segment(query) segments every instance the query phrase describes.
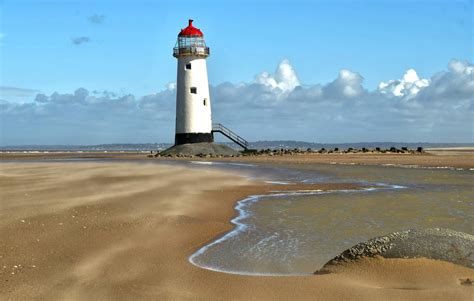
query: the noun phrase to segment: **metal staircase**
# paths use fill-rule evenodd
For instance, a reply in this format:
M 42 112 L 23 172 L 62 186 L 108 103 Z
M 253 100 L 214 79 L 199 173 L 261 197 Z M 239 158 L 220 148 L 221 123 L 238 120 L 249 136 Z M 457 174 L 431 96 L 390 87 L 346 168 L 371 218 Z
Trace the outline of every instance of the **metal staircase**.
M 219 123 L 215 123 L 213 124 L 212 125 L 212 132 L 218 132 L 222 134 L 246 150 L 248 149 L 248 145 L 249 143 L 244 139 L 238 135 L 234 132 Z

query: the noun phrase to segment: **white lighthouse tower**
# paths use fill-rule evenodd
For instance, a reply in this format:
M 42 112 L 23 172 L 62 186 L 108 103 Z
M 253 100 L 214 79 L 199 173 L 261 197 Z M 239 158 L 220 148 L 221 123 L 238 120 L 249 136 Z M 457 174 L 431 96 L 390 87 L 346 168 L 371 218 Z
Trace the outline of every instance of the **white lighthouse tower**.
M 214 143 L 214 133 L 220 133 L 232 141 L 246 150 L 248 149 L 248 142 L 234 132 L 219 123 L 212 124 L 211 111 L 211 105 L 207 72 L 206 59 L 210 55 L 209 47 L 206 46 L 203 33 L 192 24 L 193 20 L 189 20 L 188 26 L 179 32 L 177 42 L 173 50 L 173 56 L 178 59 L 177 74 L 177 82 L 176 89 L 177 93 L 176 104 L 176 120 L 175 145 L 160 153 L 160 155 L 172 156 L 179 155 L 193 156 L 196 155 L 215 155 L 232 156 L 240 154 L 237 151 L 226 145 Z
M 177 67 L 177 78 L 176 121 L 175 145 L 206 142 L 213 142 L 213 138 L 211 112 L 211 103 L 210 99 L 206 60 L 210 53 L 209 49 L 206 45 L 203 33 L 192 24 L 193 20 L 189 20 L 188 26 L 180 31 L 177 42 L 173 50 L 173 56 L 177 58 L 178 62 Z

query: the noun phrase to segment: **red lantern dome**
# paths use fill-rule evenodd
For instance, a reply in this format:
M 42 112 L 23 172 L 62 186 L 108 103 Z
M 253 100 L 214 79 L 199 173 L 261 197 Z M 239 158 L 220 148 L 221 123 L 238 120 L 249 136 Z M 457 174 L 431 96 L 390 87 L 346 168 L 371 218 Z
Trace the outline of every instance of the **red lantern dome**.
M 209 47 L 205 44 L 204 36 L 200 29 L 197 28 L 192 25 L 193 20 L 189 18 L 189 24 L 187 28 L 182 29 L 178 35 L 177 43 L 173 49 L 173 56 L 177 58 L 187 56 L 196 56 L 206 58 L 210 53 Z
M 189 26 L 181 30 L 178 36 L 179 37 L 188 36 L 199 37 L 203 37 L 203 34 L 200 29 L 197 28 L 192 25 L 193 20 L 191 19 L 189 19 Z

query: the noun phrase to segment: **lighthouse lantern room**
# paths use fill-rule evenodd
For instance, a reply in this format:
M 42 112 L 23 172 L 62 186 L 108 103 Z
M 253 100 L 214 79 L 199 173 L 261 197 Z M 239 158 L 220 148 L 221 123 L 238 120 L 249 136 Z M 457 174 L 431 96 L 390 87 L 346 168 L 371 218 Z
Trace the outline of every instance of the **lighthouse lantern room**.
M 212 122 L 211 113 L 211 103 L 210 99 L 206 60 L 210 53 L 209 49 L 206 45 L 203 33 L 192 24 L 193 20 L 189 20 L 189 25 L 180 31 L 176 44 L 173 50 L 173 56 L 177 58 L 178 62 L 177 71 L 177 82 L 176 89 L 177 93 L 176 106 L 176 122 L 175 145 L 205 142 L 213 142 Z

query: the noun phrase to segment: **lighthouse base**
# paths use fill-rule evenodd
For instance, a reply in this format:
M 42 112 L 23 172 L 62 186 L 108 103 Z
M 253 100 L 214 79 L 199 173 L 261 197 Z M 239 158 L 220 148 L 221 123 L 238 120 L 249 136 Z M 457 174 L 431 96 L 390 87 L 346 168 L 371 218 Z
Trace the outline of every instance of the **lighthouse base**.
M 175 145 L 188 144 L 197 143 L 208 142 L 212 142 L 214 141 L 213 137 L 213 133 L 180 133 L 175 135 Z
M 227 157 L 232 156 L 237 156 L 240 154 L 239 151 L 233 149 L 226 145 L 213 143 L 194 143 L 192 144 L 188 144 L 176 145 L 168 149 L 161 152 L 160 153 L 161 156 L 197 156 L 201 155 L 212 156 L 223 156 Z

